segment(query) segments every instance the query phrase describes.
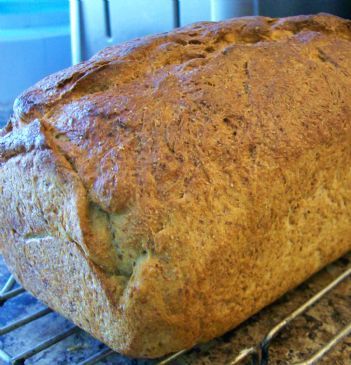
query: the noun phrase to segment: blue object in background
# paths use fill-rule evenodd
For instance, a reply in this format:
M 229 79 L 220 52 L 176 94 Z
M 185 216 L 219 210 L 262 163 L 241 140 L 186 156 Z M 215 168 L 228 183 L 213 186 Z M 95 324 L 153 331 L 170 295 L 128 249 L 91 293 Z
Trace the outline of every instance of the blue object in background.
M 80 0 L 70 0 L 71 8 L 71 31 L 72 37 L 73 59 L 74 64 L 87 59 L 103 48 L 135 38 L 142 36 L 168 31 L 179 25 L 178 12 L 178 0 Z
M 47 75 L 69 66 L 71 62 L 69 18 L 69 5 L 68 0 L 0 0 L 0 128 L 4 125 L 11 113 L 14 99 L 23 91 Z
M 211 0 L 179 0 L 179 10 L 180 26 L 184 26 L 195 22 L 204 21 L 208 21 L 212 20 L 211 17 Z

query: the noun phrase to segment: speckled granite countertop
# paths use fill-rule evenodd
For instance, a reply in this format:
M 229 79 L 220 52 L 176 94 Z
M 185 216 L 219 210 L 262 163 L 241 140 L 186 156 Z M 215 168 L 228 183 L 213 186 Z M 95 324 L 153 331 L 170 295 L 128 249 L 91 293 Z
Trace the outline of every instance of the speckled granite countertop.
M 317 274 L 302 285 L 256 315 L 239 327 L 223 336 L 190 352 L 173 363 L 179 365 L 225 365 L 242 349 L 250 346 L 260 341 L 270 328 L 303 303 L 339 275 L 342 271 L 351 266 L 351 253 L 350 253 Z M 292 364 L 307 358 L 316 351 L 343 327 L 351 321 L 351 279 L 348 278 L 305 314 L 299 317 L 279 336 L 274 340 L 270 349 L 270 360 L 269 365 L 283 365 Z M 80 330 L 79 332 L 47 350 L 26 361 L 26 365 L 30 364 L 45 365 L 74 365 L 105 346 Z M 30 346 L 68 327 L 72 324 L 55 313 L 51 313 L 36 322 L 0 338 L 0 348 L 5 349 L 12 354 L 22 352 Z M 0 326 L 9 323 L 14 319 L 21 317 L 43 307 L 43 305 L 26 293 L 7 302 L 0 309 Z M 319 364 L 324 365 L 351 365 L 351 336 L 349 336 L 326 356 Z M 128 359 L 117 354 L 97 363 L 101 365 L 145 365 L 154 364 L 154 361 L 136 360 Z M 8 275 L 6 268 L 0 259 L 0 286 L 4 283 Z

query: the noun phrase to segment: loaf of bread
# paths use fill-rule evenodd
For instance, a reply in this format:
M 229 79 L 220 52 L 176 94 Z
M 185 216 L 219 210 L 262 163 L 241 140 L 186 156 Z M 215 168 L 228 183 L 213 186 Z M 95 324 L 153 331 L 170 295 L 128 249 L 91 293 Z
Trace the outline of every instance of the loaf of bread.
M 199 23 L 167 33 L 136 40 L 103 50 L 90 60 L 48 77 L 22 94 L 15 102 L 13 116 L 0 134 L 0 235 L 1 251 L 10 269 L 28 291 L 118 352 L 137 357 L 155 357 L 206 341 L 236 326 L 351 248 L 351 22 L 326 14 L 278 19 L 252 17 L 213 23 Z

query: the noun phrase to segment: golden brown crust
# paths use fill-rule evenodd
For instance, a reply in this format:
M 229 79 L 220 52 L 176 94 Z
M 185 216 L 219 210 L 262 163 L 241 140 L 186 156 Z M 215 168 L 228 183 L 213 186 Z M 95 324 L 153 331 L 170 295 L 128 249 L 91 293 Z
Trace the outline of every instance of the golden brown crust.
M 44 79 L 17 99 L 13 118 L 5 131 L 0 134 L 0 203 L 9 208 L 0 213 L 0 242 L 4 256 L 14 273 L 27 289 L 118 351 L 131 355 L 153 357 L 184 348 L 218 335 L 238 324 L 319 269 L 351 248 L 350 202 L 351 190 L 351 94 L 351 22 L 333 16 L 321 14 L 281 19 L 254 17 L 215 23 L 200 23 L 162 35 L 145 38 L 103 50 L 90 60 Z

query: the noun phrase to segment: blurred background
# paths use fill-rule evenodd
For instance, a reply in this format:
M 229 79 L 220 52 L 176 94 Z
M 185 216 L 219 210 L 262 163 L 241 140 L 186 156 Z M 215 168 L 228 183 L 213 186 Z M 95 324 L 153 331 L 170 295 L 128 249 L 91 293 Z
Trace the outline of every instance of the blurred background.
M 61 69 L 89 58 L 99 50 L 112 44 L 116 44 L 139 36 L 166 31 L 176 27 L 203 20 L 219 20 L 238 16 L 261 15 L 275 17 L 322 12 L 327 12 L 351 19 L 351 0 L 0 0 L 0 127 L 4 125 L 10 114 L 15 97 L 27 88 L 45 76 Z

